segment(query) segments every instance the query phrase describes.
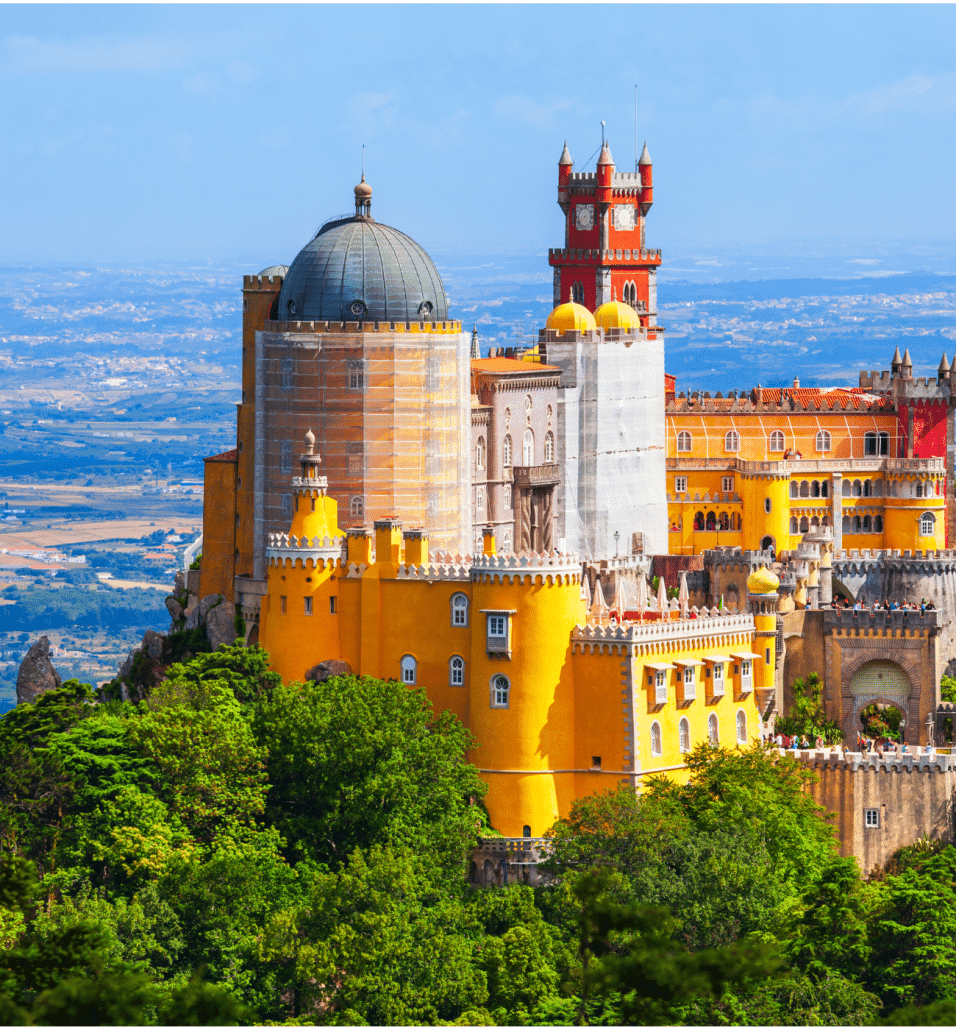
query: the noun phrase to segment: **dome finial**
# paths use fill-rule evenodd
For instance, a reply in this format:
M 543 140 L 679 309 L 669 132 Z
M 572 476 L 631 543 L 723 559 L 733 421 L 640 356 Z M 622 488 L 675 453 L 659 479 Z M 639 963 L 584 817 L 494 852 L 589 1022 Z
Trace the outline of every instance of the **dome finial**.
M 355 216 L 370 218 L 370 211 L 372 192 L 372 188 L 366 181 L 364 174 L 364 144 L 362 150 L 362 170 L 360 183 L 356 185 L 354 189 L 355 201 Z

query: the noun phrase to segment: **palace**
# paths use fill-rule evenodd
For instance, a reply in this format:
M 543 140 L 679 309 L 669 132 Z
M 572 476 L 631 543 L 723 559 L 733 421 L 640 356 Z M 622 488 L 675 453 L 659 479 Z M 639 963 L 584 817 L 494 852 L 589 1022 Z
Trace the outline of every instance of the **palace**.
M 910 380 L 908 356 L 853 390 L 762 390 L 722 397 L 678 395 L 664 370 L 663 329 L 657 322 L 656 272 L 661 253 L 645 248 L 645 221 L 653 199 L 652 169 L 646 146 L 634 173 L 617 173 L 606 143 L 594 174 L 575 174 L 566 146 L 558 167 L 558 201 L 565 219 L 565 248 L 551 251 L 555 306 L 531 351 L 482 358 L 451 315 L 439 272 L 419 244 L 371 216 L 372 190 L 364 178 L 355 188 L 355 214 L 327 220 L 289 266 L 274 265 L 243 282 L 242 390 L 235 449 L 206 459 L 203 552 L 199 572 L 189 574 L 187 618 L 201 598 L 221 597 L 241 610 L 249 643 L 259 642 L 286 682 L 350 673 L 387 678 L 424 690 L 436 711 L 451 710 L 475 736 L 474 761 L 489 786 L 486 802 L 493 826 L 508 837 L 539 837 L 580 798 L 620 781 L 637 788 L 646 775 L 687 776 L 684 755 L 702 741 L 749 746 L 784 708 L 787 669 L 801 671 L 825 651 L 834 671 L 828 697 L 850 727 L 870 686 L 866 649 L 879 645 L 881 661 L 902 661 L 892 697 L 911 715 L 907 738 L 924 739 L 923 715 L 938 706 L 939 620 L 922 617 L 920 647 L 884 643 L 839 619 L 798 621 L 829 600 L 834 571 L 850 546 L 940 549 L 945 538 L 948 473 L 933 419 L 949 410 L 948 370 L 933 384 Z M 913 633 L 916 622 L 897 619 L 884 636 Z M 656 597 L 647 596 L 651 566 L 661 579 Z M 845 652 L 862 671 L 855 679 L 840 663 Z

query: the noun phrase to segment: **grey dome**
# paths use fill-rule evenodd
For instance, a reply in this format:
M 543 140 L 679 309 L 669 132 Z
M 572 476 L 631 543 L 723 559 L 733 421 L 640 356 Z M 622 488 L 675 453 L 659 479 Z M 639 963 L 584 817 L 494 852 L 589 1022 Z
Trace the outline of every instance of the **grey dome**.
M 280 276 L 284 277 L 288 271 L 288 266 L 284 265 L 272 265 L 262 270 L 259 274 L 260 277 L 269 277 Z
M 279 295 L 276 316 L 281 321 L 377 321 L 381 322 L 446 321 L 448 317 L 446 293 L 438 271 L 426 252 L 411 238 L 393 228 L 361 216 L 334 220 L 325 224 L 292 262 Z

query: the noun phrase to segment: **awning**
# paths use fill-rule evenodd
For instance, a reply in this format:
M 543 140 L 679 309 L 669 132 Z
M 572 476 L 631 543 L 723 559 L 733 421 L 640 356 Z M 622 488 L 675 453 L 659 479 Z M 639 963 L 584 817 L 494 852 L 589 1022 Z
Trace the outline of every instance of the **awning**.
M 735 658 L 745 660 L 758 660 L 763 656 L 750 651 L 735 651 L 730 654 Z
M 680 666 L 700 666 L 704 665 L 704 662 L 695 658 L 683 658 L 679 659 L 675 659 L 675 665 Z
M 653 669 L 657 671 L 669 670 L 675 668 L 674 664 L 654 662 L 644 662 L 645 666 Z
M 717 655 L 712 655 L 708 656 L 704 656 L 704 661 L 710 663 L 729 663 L 731 660 L 729 656 Z

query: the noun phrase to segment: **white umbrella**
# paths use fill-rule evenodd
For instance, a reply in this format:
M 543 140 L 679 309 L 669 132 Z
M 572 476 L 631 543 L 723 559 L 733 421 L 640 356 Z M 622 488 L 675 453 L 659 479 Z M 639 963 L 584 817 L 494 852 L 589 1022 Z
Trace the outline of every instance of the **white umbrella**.
M 667 607 L 666 585 L 662 575 L 659 579 L 659 583 L 657 597 L 658 609 L 662 614 L 666 611 Z
M 678 599 L 680 607 L 681 619 L 687 619 L 689 612 L 689 591 L 686 576 L 686 571 L 681 573 L 680 580 Z
M 590 616 L 595 621 L 601 621 L 606 620 L 609 610 L 604 598 L 600 580 L 601 579 L 597 578 L 595 584 L 593 599 L 590 610 Z
M 646 576 L 642 572 L 638 572 L 637 581 L 637 609 L 640 614 L 641 620 L 643 620 L 643 615 L 648 606 L 648 596 Z
M 617 617 L 619 621 L 623 621 L 625 616 L 626 606 L 623 577 L 619 574 L 617 578 L 617 583 L 614 601 L 614 607 L 617 613 Z

